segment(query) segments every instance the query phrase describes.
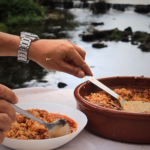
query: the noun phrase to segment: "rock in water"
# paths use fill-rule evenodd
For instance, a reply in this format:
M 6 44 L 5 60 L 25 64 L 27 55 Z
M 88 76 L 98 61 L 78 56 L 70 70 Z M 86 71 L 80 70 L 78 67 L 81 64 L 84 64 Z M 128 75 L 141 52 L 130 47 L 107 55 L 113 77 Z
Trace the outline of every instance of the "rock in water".
M 62 82 L 59 82 L 58 85 L 59 88 L 63 88 L 67 86 L 68 85 Z

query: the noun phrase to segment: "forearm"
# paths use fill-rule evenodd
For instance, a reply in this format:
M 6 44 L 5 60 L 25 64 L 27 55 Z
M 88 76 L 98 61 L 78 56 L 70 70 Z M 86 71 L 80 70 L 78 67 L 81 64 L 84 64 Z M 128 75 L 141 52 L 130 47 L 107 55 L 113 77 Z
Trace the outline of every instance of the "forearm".
M 20 42 L 20 37 L 15 35 L 8 34 L 6 33 L 0 32 L 0 56 L 17 56 L 19 44 Z

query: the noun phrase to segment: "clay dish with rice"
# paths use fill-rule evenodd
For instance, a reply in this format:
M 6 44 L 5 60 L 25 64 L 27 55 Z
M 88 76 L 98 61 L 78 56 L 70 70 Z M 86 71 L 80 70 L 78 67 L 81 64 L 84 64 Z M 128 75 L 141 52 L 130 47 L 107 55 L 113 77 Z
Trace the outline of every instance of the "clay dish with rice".
M 77 108 L 83 112 L 88 117 L 88 122 L 86 128 L 97 135 L 101 136 L 115 140 L 133 143 L 150 143 L 150 135 L 149 131 L 150 123 L 150 113 L 144 112 L 146 113 L 141 113 L 129 112 L 121 110 L 120 104 L 117 99 L 115 99 L 105 92 L 90 82 L 86 81 L 75 88 L 74 95 L 77 102 Z M 101 78 L 97 79 L 113 90 L 121 96 L 126 100 L 131 100 L 133 101 L 138 99 L 139 100 L 147 102 L 150 102 L 150 78 L 143 77 L 123 76 L 113 77 Z

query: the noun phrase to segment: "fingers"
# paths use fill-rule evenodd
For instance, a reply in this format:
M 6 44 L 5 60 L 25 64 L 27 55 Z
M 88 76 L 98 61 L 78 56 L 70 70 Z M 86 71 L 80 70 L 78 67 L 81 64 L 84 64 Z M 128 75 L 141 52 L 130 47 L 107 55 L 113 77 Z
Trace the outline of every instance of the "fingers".
M 4 132 L 10 129 L 12 122 L 9 116 L 5 113 L 1 113 L 0 116 L 0 131 Z
M 11 118 L 5 113 L 0 113 L 0 144 L 3 142 L 4 138 L 3 132 L 4 132 L 10 129 L 12 122 Z
M 7 116 L 12 120 L 10 121 L 14 122 L 16 118 L 15 110 L 7 101 L 0 99 L 0 116 L 2 112 L 3 113 L 7 114 Z
M 71 65 L 71 63 L 68 63 L 63 61 L 59 64 L 61 64 L 60 67 L 61 68 L 60 71 L 65 72 L 69 74 L 73 75 L 77 77 L 82 78 L 85 76 L 85 72 L 86 74 L 92 75 L 91 71 L 89 72 L 87 71 L 87 74 L 86 71 L 84 70 L 83 70 L 79 67 L 75 65 Z
M 0 85 L 0 99 L 3 99 L 9 102 L 14 104 L 18 102 L 18 99 L 14 92 L 12 90 L 1 84 Z
M 5 86 L 0 84 L 0 143 L 2 143 L 4 139 L 4 137 L 3 132 L 4 132 L 10 129 L 12 122 L 14 122 L 16 117 L 14 108 L 7 102 L 16 103 L 18 102 L 18 100 L 16 96 L 13 91 Z
M 74 65 L 71 65 L 71 63 L 68 63 L 63 61 L 60 63 L 60 67 L 59 71 L 61 71 L 75 76 L 80 78 L 84 77 L 85 74 L 83 70 L 82 70 L 78 67 Z
M 0 131 L 0 145 L 4 140 L 4 136 L 2 131 Z
M 70 69 L 65 71 L 69 71 L 68 73 L 78 77 L 80 78 L 84 77 L 85 73 L 86 74 L 93 76 L 93 75 L 89 67 L 85 62 L 84 59 L 85 61 L 85 56 L 86 54 L 84 50 L 70 42 L 70 41 L 66 41 L 67 44 L 69 42 L 70 45 L 71 43 L 71 48 L 69 45 L 68 48 L 70 50 L 68 54 L 67 61 L 65 61 L 69 64 L 68 65 L 66 64 L 67 65 L 66 68 Z M 69 65 L 71 65 L 72 63 L 72 66 Z
M 85 61 L 85 59 L 86 53 L 83 49 L 78 46 L 74 44 L 69 41 L 69 42 L 76 50 Z
M 69 55 L 68 58 L 69 56 L 68 60 L 73 62 L 75 65 L 70 68 L 71 72 L 75 72 L 73 74 L 78 77 L 80 78 L 84 77 L 85 74 L 91 75 L 92 76 L 93 75 L 89 67 L 79 54 L 75 51 L 70 51 L 70 54 L 67 55 Z M 71 65 L 66 66 L 68 67 Z
M 3 132 L 4 132 L 10 129 L 12 122 L 16 121 L 15 120 L 15 111 L 13 107 L 4 100 L 0 100 L 0 144 L 3 142 L 4 138 Z

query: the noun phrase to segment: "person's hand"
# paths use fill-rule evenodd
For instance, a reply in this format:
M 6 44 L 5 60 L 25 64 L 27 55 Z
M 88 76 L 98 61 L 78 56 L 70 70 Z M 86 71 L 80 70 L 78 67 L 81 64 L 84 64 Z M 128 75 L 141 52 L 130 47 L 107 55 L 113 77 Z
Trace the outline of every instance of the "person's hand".
M 92 75 L 92 73 L 89 67 L 84 60 L 85 60 L 85 51 L 79 47 L 75 45 L 67 40 L 41 40 L 43 39 L 32 42 L 28 52 L 28 58 L 34 61 L 43 67 L 50 70 L 55 70 L 63 72 L 68 73 L 75 76 L 80 78 L 84 77 L 85 74 Z
M 0 143 L 2 143 L 4 139 L 4 137 L 3 132 L 4 132 L 10 129 L 12 122 L 14 122 L 16 118 L 15 111 L 13 107 L 8 103 L 7 102 L 7 101 L 14 104 L 18 102 L 18 99 L 12 90 L 3 85 L 0 84 Z

